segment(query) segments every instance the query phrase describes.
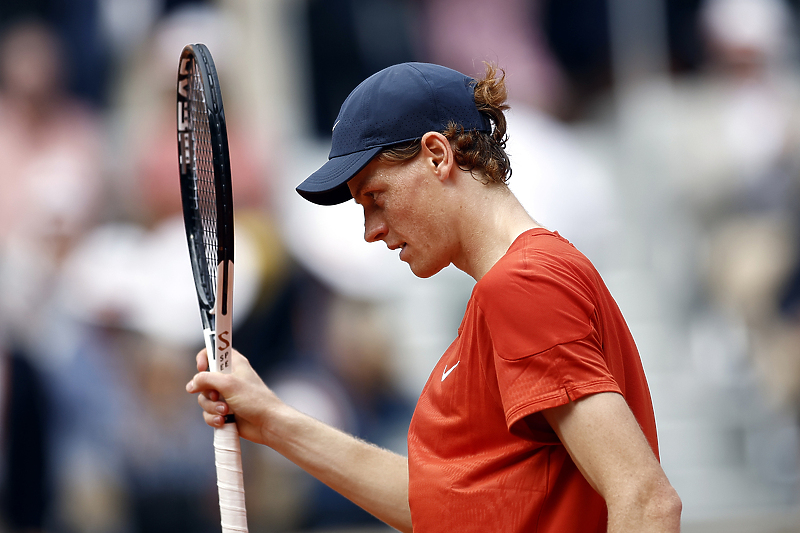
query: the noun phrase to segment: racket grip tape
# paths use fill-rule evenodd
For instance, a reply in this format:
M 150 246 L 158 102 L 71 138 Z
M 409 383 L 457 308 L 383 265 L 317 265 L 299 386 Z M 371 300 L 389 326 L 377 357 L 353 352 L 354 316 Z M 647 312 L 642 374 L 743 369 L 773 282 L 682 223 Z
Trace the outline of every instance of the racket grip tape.
M 238 429 L 235 423 L 227 423 L 223 427 L 214 429 L 214 445 L 222 531 L 224 533 L 248 533 L 246 514 L 240 444 Z

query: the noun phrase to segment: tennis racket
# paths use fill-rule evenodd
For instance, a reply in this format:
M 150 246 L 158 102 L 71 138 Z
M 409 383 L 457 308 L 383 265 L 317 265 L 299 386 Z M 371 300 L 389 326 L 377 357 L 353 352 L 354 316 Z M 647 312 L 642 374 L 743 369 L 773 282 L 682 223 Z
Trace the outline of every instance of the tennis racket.
M 212 56 L 204 44 L 185 46 L 180 58 L 177 91 L 177 121 L 180 182 L 184 220 L 193 275 L 199 304 L 210 371 L 231 372 L 232 299 L 234 256 L 233 208 L 227 132 L 220 87 Z M 224 426 L 214 430 L 214 444 L 221 519 L 222 533 L 247 532 L 247 527 L 239 435 L 233 415 L 229 415 Z

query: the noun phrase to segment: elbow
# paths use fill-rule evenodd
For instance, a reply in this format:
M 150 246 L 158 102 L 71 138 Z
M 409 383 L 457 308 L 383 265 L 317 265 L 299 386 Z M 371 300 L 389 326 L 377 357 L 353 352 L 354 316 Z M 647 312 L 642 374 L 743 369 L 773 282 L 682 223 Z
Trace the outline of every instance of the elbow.
M 651 518 L 657 522 L 668 524 L 672 524 L 679 528 L 682 509 L 682 502 L 676 490 L 667 482 L 664 486 L 660 487 L 659 489 L 648 502 L 647 511 Z
M 607 500 L 609 515 L 609 531 L 651 530 L 655 531 L 676 532 L 680 531 L 680 524 L 682 509 L 682 503 L 678 494 L 664 477 L 657 482 L 639 486 L 634 490 L 626 492 L 612 502 Z

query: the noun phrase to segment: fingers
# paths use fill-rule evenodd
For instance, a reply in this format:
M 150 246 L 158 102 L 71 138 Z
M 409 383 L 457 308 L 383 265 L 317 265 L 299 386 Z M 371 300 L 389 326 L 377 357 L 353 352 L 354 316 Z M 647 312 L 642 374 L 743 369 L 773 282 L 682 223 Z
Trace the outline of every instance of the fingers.
M 219 394 L 216 390 L 201 391 L 198 395 L 198 403 L 203 410 L 204 421 L 209 425 L 213 427 L 222 427 L 225 422 L 224 416 L 230 413 L 230 408 L 221 398 Z M 193 385 L 191 381 L 187 386 L 187 391 Z
M 210 414 L 216 414 L 224 416 L 229 413 L 230 410 L 228 405 L 224 401 L 220 401 L 217 394 L 217 399 L 210 398 L 206 393 L 198 395 L 198 403 L 204 411 Z
M 225 416 L 230 412 L 230 409 L 225 402 L 215 401 L 208 398 L 202 394 L 197 397 L 197 401 L 207 414 Z
M 211 390 L 219 390 L 224 388 L 228 381 L 228 375 L 220 373 L 201 370 L 192 379 L 186 386 L 187 392 L 192 393 L 204 392 Z
M 208 364 L 205 350 L 201 350 L 196 356 L 196 360 L 198 372 L 186 386 L 187 393 L 198 394 L 198 402 L 203 411 L 204 422 L 213 427 L 222 427 L 225 422 L 225 416 L 231 414 L 236 410 L 242 409 L 247 412 L 248 401 L 242 398 L 251 398 L 262 393 L 270 394 L 270 392 L 250 365 L 246 357 L 234 350 L 232 363 L 233 373 L 207 372 Z M 232 399 L 233 408 L 225 402 L 225 398 Z
M 224 402 L 218 401 L 212 401 L 203 394 L 199 394 L 198 397 L 198 402 L 203 410 L 203 416 L 206 423 L 211 426 L 220 427 L 224 425 L 225 421 L 225 415 L 229 414 L 230 410 L 228 405 Z
M 198 372 L 205 372 L 208 368 L 208 360 L 207 353 L 206 349 L 202 349 L 196 356 L 196 363 Z
M 199 393 L 199 399 L 204 398 L 212 402 L 216 402 L 220 400 L 221 396 L 213 384 L 209 384 L 209 379 L 210 373 L 201 371 L 201 372 L 194 376 L 192 380 L 187 383 L 186 387 L 186 391 L 193 394 L 195 393 Z
M 201 370 L 186 386 L 187 393 L 198 393 L 198 403 L 203 410 L 204 421 L 209 425 L 213 427 L 221 427 L 225 424 L 224 416 L 231 413 L 230 407 L 225 403 L 217 389 L 221 385 L 220 380 L 225 380 L 225 376 L 218 373 L 212 373 Z M 201 352 L 198 356 L 198 360 L 205 353 Z
M 205 412 L 203 412 L 203 417 L 206 424 L 212 427 L 220 427 L 224 426 L 225 422 L 225 418 L 222 416 Z

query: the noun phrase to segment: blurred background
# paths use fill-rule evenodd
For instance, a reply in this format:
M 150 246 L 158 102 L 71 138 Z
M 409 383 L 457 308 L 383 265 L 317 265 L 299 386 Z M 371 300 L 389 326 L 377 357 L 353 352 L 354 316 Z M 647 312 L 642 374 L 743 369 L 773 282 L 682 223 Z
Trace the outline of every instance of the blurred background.
M 139 533 L 220 531 L 211 437 L 193 397 L 184 392 L 202 337 L 181 221 L 177 169 L 174 98 L 178 57 L 185 43 L 203 42 L 210 47 L 220 73 L 228 122 L 237 218 L 234 343 L 285 401 L 329 423 L 403 454 L 413 407 L 430 370 L 455 336 L 473 281 L 451 267 L 429 280 L 419 280 L 384 247 L 364 244 L 361 211 L 351 204 L 322 208 L 303 202 L 293 188 L 327 158 L 331 128 L 343 98 L 365 77 L 394 62 L 434 61 L 478 77 L 489 60 L 506 69 L 512 108 L 509 117 L 512 188 L 537 221 L 567 237 L 597 265 L 623 310 L 640 349 L 652 391 L 665 470 L 684 501 L 684 532 L 800 532 L 800 75 L 797 0 L 126 0 L 2 0 L 0 15 L 0 532 Z M 269 450 L 243 443 L 250 531 L 385 531 L 380 524 Z

